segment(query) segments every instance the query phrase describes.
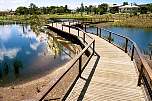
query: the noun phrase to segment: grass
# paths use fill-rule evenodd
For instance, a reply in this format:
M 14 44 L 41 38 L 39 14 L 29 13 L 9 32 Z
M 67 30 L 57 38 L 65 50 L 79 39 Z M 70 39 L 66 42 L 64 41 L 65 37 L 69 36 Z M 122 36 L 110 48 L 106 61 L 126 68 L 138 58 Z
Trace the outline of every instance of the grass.
M 134 16 L 130 17 L 126 16 L 127 17 L 121 17 L 118 19 L 114 21 L 113 25 L 116 26 L 132 27 L 147 28 L 152 28 L 152 16 L 145 17 L 148 15 L 144 15 L 142 16 Z
M 49 14 L 45 15 L 39 15 L 39 16 L 47 19 L 50 18 L 68 18 L 66 19 L 71 18 L 90 18 L 93 16 L 89 15 L 85 15 L 81 16 L 81 14 Z M 29 19 L 31 15 L 9 15 L 5 16 L 0 16 L 0 21 L 9 21 L 9 20 L 13 21 L 17 21 L 28 20 Z
M 89 20 L 95 22 L 99 22 L 97 21 L 104 22 L 112 21 L 111 26 L 116 26 L 133 27 L 148 28 L 152 28 L 152 14 L 144 14 L 140 15 L 132 16 L 129 14 L 112 14 L 96 15 L 91 15 L 83 14 L 83 15 L 82 17 L 80 13 L 75 13 L 77 14 L 52 14 L 40 15 L 38 16 L 45 19 L 52 18 L 57 18 L 76 19 Z M 24 22 L 28 22 L 31 16 L 29 15 L 8 15 L 6 16 L 0 16 L 0 22 L 8 22 L 15 21 Z

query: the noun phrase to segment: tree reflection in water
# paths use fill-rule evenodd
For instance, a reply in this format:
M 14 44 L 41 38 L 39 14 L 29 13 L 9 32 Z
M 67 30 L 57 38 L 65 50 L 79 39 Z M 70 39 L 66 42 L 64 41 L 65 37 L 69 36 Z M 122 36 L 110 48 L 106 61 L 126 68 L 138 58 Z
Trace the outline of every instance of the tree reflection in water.
M 16 59 L 15 60 L 13 64 L 15 77 L 16 76 L 17 78 L 20 72 L 20 68 L 24 67 L 23 66 L 22 62 L 20 60 Z

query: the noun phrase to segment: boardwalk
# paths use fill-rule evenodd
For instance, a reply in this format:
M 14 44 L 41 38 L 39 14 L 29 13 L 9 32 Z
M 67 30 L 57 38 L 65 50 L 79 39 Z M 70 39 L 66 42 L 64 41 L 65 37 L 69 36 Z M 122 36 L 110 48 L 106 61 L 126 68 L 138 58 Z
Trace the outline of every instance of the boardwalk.
M 91 34 L 89 35 L 95 39 L 95 47 L 96 55 L 93 56 L 88 64 L 84 70 L 81 76 L 76 83 L 66 100 L 69 101 L 118 101 L 145 101 L 145 99 L 144 92 L 142 88 L 137 86 L 138 76 L 136 68 L 133 62 L 128 55 L 123 51 L 101 38 L 97 36 Z M 72 34 L 76 34 L 77 36 L 77 32 L 74 28 L 71 31 Z M 55 27 L 61 29 L 61 24 L 59 24 Z M 64 27 L 64 31 L 69 31 L 67 27 Z M 86 41 L 89 42 L 89 40 L 86 36 Z

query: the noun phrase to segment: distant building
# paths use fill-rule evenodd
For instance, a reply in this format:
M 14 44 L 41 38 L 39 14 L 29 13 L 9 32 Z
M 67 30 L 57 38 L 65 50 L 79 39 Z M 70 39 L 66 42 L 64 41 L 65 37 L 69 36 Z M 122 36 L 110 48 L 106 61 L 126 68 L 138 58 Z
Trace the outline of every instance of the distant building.
M 114 13 L 119 13 L 119 7 L 121 7 L 121 5 L 113 4 L 114 5 L 109 5 L 109 7 L 108 11 L 111 13 L 116 14 Z
M 9 14 L 9 12 L 7 11 L 0 11 L 0 16 L 4 16 Z
M 124 13 L 129 13 L 138 12 L 140 7 L 135 5 L 134 5 L 130 4 L 132 5 L 127 5 L 119 7 L 119 12 Z
M 10 15 L 14 15 L 15 13 L 15 11 L 9 10 L 11 11 L 7 10 L 9 11 L 0 11 L 0 16 Z
M 136 12 L 136 13 L 140 10 L 141 6 L 131 4 L 129 5 L 124 5 L 112 4 L 111 6 L 110 4 L 108 10 L 109 12 L 114 14 L 115 13 L 132 13 Z

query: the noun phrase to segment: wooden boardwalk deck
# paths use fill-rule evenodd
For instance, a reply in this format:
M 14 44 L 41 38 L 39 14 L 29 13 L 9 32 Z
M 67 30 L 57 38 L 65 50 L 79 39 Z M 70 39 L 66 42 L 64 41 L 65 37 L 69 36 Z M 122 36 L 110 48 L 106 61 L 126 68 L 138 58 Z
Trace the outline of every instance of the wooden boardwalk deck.
M 145 101 L 146 99 L 142 88 L 137 86 L 137 84 L 138 76 L 137 71 L 133 62 L 130 58 L 125 52 L 113 45 L 101 38 L 97 36 L 91 34 L 89 35 L 95 39 L 95 47 L 96 55 L 93 56 L 81 75 L 82 77 L 78 79 L 78 80 L 66 100 L 69 101 L 118 101 Z M 71 31 L 72 34 L 77 34 L 77 30 L 73 29 Z M 61 29 L 61 25 L 59 23 L 56 27 L 60 29 Z M 64 27 L 64 31 L 69 31 L 67 27 Z M 89 38 L 86 37 L 87 42 L 89 42 Z

